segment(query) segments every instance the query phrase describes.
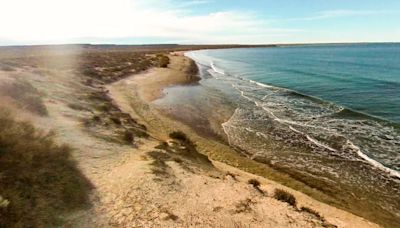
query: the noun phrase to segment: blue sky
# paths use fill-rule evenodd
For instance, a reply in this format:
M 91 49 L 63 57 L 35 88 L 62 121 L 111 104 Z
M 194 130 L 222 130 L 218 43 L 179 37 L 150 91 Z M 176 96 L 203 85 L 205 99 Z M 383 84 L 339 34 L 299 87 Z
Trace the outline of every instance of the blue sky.
M 25 44 L 78 43 L 108 43 L 131 44 L 156 43 L 194 43 L 198 44 L 223 43 L 254 44 L 285 43 L 342 42 L 400 42 L 400 0 L 304 0 L 229 0 L 84 0 L 0 0 L 0 45 Z

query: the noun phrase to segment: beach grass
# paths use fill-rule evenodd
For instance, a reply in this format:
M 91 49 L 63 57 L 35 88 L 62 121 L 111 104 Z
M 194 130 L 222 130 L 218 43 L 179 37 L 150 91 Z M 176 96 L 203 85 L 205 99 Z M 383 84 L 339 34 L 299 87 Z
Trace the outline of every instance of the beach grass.
M 39 130 L 29 123 L 15 120 L 10 112 L 2 108 L 0 112 L 0 192 L 1 199 L 0 216 L 0 227 L 38 227 L 55 226 L 61 224 L 62 220 L 60 217 L 61 214 L 88 207 L 89 205 L 89 194 L 92 188 L 91 184 L 77 167 L 76 163 L 71 157 L 72 148 L 66 145 L 56 145 L 53 133 L 45 133 Z

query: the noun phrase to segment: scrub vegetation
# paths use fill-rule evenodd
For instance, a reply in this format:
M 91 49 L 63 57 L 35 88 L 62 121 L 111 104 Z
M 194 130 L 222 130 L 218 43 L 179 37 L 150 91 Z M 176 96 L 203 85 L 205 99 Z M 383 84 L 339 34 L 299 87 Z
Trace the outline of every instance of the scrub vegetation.
M 71 157 L 71 153 L 72 149 L 66 145 L 57 145 L 54 140 L 53 133 L 45 133 L 37 129 L 30 123 L 15 120 L 10 113 L 1 107 L 0 112 L 0 210 L 0 227 L 37 227 L 52 226 L 60 224 L 63 221 L 57 216 L 64 212 L 85 208 L 89 203 L 88 196 L 92 187 L 90 183 L 82 174 L 78 169 L 76 163 Z

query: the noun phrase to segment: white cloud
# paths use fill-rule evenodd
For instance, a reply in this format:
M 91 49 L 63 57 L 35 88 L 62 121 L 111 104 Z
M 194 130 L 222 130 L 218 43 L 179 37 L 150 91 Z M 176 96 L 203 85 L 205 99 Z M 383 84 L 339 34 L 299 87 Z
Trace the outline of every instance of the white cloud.
M 357 16 L 374 15 L 379 14 L 388 13 L 388 11 L 376 11 L 362 10 L 358 10 L 338 9 L 340 10 L 335 10 L 323 11 L 319 12 L 312 16 L 295 18 L 284 19 L 287 21 L 308 21 L 325 19 L 342 17 Z
M 224 11 L 198 15 L 190 15 L 190 5 L 205 4 L 209 1 L 201 0 L 189 1 L 179 5 L 172 1 L 150 0 L 82 0 L 1 0 L 0 11 L 0 40 L 9 40 L 17 42 L 44 43 L 62 43 L 89 37 L 108 40 L 115 38 L 130 37 L 157 37 L 175 40 L 185 40 L 189 42 L 208 42 L 219 43 L 229 41 L 233 43 L 261 43 L 266 41 L 261 39 L 259 35 L 287 34 L 299 31 L 297 30 L 269 28 L 266 22 L 257 18 L 254 14 L 247 12 Z M 252 34 L 256 40 L 248 40 Z
M 212 1 L 206 0 L 194 0 L 192 1 L 187 1 L 181 4 L 183 5 L 180 6 L 190 6 L 199 5 L 208 4 L 212 3 Z

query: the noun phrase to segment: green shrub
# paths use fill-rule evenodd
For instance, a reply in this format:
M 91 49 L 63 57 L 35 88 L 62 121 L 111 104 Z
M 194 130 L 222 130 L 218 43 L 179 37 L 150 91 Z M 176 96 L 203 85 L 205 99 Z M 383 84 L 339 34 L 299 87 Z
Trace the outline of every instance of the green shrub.
M 55 144 L 53 135 L 44 133 L 36 128 L 30 123 L 17 121 L 12 118 L 10 113 L 1 108 L 0 109 L 0 191 L 3 202 L 0 211 L 0 227 L 43 227 L 59 225 L 61 221 L 59 216 L 65 212 L 86 207 L 89 201 L 88 196 L 91 186 L 89 182 L 78 169 L 76 164 L 71 158 L 71 148 L 65 145 L 61 146 Z
M 296 198 L 290 193 L 284 190 L 280 189 L 276 189 L 274 193 L 274 198 L 280 201 L 286 202 L 287 203 L 295 207 L 297 203 L 296 200 Z

